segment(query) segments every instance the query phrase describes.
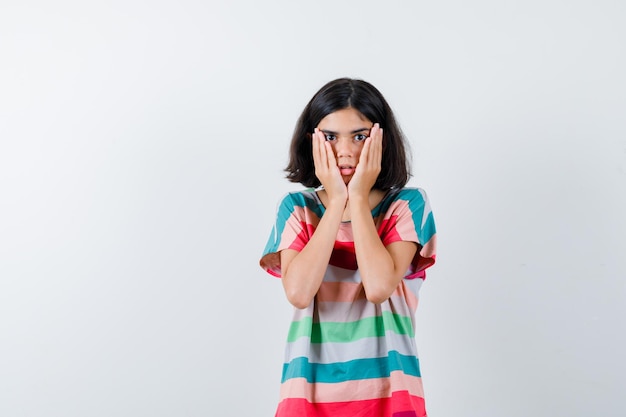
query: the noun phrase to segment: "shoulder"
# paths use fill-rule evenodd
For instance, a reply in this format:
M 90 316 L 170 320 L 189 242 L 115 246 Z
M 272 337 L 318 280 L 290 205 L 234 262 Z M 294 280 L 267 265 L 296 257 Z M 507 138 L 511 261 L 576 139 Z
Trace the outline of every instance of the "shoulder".
M 426 192 L 422 188 L 412 187 L 407 187 L 399 189 L 391 189 L 379 206 L 377 211 L 374 217 L 381 216 L 384 218 L 392 218 L 403 219 L 403 221 L 412 222 L 419 224 L 424 223 L 425 219 L 432 216 L 432 212 Z
M 405 188 L 394 189 L 390 190 L 384 198 L 383 201 L 383 207 L 388 208 L 403 203 L 408 204 L 414 207 L 428 205 L 428 198 L 424 189 L 416 187 L 403 187 Z
M 306 189 L 306 190 L 287 192 L 289 193 L 284 194 L 279 203 L 278 208 L 279 215 L 288 216 L 295 211 L 306 209 L 318 211 L 318 208 L 321 204 L 316 194 L 314 189 Z
M 295 191 L 289 192 L 283 195 L 280 202 L 281 205 L 296 206 L 306 206 L 317 203 L 318 199 L 314 189 L 305 189 L 307 190 Z
M 421 188 L 417 187 L 405 187 L 400 189 L 395 190 L 395 195 L 394 199 L 409 200 L 419 200 L 426 201 L 428 198 L 425 190 Z

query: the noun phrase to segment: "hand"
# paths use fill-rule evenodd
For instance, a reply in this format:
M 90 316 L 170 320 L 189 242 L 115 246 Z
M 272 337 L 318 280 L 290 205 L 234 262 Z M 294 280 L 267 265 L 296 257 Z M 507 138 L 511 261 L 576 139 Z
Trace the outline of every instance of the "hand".
M 348 185 L 348 191 L 349 197 L 361 197 L 367 199 L 381 171 L 382 151 L 383 130 L 377 122 L 372 128 L 370 132 L 370 136 L 366 139 L 357 164 L 355 172 Z
M 337 164 L 331 145 L 327 142 L 323 133 L 316 127 L 312 137 L 313 157 L 316 177 L 319 179 L 327 194 L 330 202 L 334 202 L 341 204 L 345 207 L 348 196 L 348 190 L 344 182 Z

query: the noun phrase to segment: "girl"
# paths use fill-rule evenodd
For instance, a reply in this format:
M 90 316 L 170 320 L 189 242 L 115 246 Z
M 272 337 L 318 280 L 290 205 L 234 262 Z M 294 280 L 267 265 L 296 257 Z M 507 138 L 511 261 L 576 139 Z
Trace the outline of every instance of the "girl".
M 274 276 L 281 277 L 287 299 L 295 308 L 288 336 L 277 417 L 356 417 L 403 417 L 426 416 L 414 334 L 418 290 L 425 276 L 424 270 L 435 262 L 435 225 L 426 195 L 422 189 L 404 188 L 410 176 L 404 138 L 387 102 L 375 86 L 360 80 L 342 78 L 330 82 L 321 88 L 306 106 L 298 121 L 292 138 L 289 163 L 286 169 L 288 179 L 312 189 L 287 194 L 279 205 L 277 219 L 260 261 L 261 267 Z

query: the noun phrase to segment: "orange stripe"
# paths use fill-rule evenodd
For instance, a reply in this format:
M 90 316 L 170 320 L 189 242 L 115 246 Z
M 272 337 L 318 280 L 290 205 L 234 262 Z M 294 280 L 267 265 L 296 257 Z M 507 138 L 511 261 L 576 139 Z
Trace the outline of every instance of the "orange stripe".
M 323 282 L 318 290 L 317 297 L 317 302 L 352 302 L 366 299 L 366 295 L 361 283 L 335 282 Z M 395 297 L 404 298 L 412 311 L 416 311 L 418 300 L 414 293 L 406 287 L 402 280 L 390 297 Z
M 401 281 L 400 285 L 397 287 L 392 296 L 397 296 L 405 299 L 408 306 L 413 313 L 415 312 L 418 304 L 418 299 L 414 293 L 407 287 L 404 281 Z
M 317 300 L 321 302 L 353 302 L 353 301 L 365 299 L 365 293 L 361 283 L 341 282 L 323 282 L 320 287 L 317 294 Z

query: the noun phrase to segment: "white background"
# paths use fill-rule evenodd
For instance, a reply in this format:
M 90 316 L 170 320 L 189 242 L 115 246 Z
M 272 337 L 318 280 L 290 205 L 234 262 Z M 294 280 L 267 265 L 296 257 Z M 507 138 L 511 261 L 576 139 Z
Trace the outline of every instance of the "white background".
M 625 416 L 626 279 L 626 121 L 626 4 L 621 1 L 496 0 L 466 1 L 140 1 L 1 1 L 0 8 L 0 416 L 272 416 L 276 407 L 284 342 L 291 311 L 279 281 L 262 272 L 257 263 L 268 236 L 278 200 L 287 191 L 302 188 L 282 178 L 290 136 L 302 108 L 318 88 L 336 77 L 349 76 L 369 80 L 385 94 L 412 144 L 415 175 L 410 184 L 428 190 L 439 233 L 438 261 L 422 289 L 417 332 L 428 408 L 431 417 Z

